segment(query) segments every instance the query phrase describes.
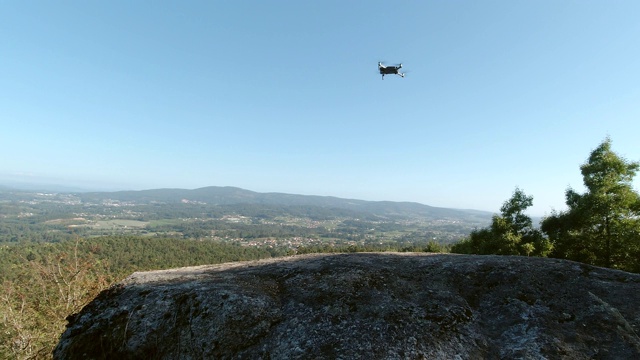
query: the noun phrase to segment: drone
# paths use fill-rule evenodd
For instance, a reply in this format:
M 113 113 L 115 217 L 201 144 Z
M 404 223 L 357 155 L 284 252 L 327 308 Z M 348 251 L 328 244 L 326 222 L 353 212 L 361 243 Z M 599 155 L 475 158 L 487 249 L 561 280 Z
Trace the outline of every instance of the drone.
M 382 76 L 383 81 L 385 75 L 394 74 L 398 75 L 404 78 L 405 74 L 406 73 L 401 73 L 400 70 L 402 68 L 402 64 L 401 63 L 395 66 L 390 65 L 388 66 L 381 63 L 383 62 L 379 62 L 378 65 L 379 71 Z

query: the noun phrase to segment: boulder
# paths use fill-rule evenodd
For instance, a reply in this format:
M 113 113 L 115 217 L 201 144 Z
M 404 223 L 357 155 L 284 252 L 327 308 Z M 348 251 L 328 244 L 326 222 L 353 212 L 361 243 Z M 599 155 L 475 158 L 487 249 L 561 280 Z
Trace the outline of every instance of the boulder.
M 80 312 L 68 318 L 69 323 L 54 352 L 54 359 L 460 359 L 640 359 L 640 275 L 590 266 L 565 260 L 527 257 L 410 253 L 354 253 L 350 254 L 322 254 L 135 273 L 99 295 Z

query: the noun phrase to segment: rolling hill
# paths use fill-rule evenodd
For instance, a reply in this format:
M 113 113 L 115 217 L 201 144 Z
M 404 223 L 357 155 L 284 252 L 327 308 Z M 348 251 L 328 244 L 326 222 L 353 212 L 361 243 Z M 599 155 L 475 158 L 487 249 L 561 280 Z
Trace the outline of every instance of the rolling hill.
M 234 187 L 220 187 L 212 186 L 192 190 L 184 189 L 161 189 L 134 191 L 102 192 L 80 193 L 74 194 L 86 202 L 103 201 L 107 199 L 140 203 L 158 203 L 175 204 L 187 202 L 200 202 L 209 205 L 233 205 L 244 204 L 285 207 L 293 206 L 300 207 L 314 207 L 326 209 L 338 209 L 387 217 L 423 218 L 433 220 L 457 220 L 467 222 L 489 223 L 492 213 L 484 211 L 435 207 L 413 202 L 369 201 L 328 196 L 302 195 L 279 193 L 261 193 Z

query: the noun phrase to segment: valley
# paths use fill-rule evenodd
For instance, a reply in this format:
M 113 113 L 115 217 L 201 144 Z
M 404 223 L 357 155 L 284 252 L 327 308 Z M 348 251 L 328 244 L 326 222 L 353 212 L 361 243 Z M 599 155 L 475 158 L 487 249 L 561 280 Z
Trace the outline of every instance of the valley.
M 195 190 L 167 189 L 124 192 L 80 193 L 35 192 L 7 189 L 0 191 L 0 242 L 6 243 L 27 241 L 54 242 L 80 237 L 94 237 L 120 235 L 204 240 L 251 246 L 295 249 L 310 246 L 370 246 L 381 247 L 400 244 L 411 245 L 431 242 L 443 245 L 451 244 L 468 235 L 472 229 L 487 226 L 492 214 L 478 211 L 437 208 L 415 203 L 375 202 L 339 198 L 270 193 L 258 193 L 236 188 L 209 187 Z

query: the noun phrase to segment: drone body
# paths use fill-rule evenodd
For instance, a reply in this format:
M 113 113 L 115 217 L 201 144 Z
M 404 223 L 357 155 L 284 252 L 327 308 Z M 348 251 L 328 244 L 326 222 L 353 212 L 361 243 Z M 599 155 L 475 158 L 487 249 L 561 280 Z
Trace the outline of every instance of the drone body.
M 385 75 L 394 74 L 398 75 L 404 78 L 405 74 L 406 73 L 401 73 L 400 70 L 402 68 L 402 64 L 399 64 L 395 66 L 390 65 L 388 66 L 381 63 L 383 62 L 379 62 L 378 65 L 379 71 L 382 76 L 383 81 Z

